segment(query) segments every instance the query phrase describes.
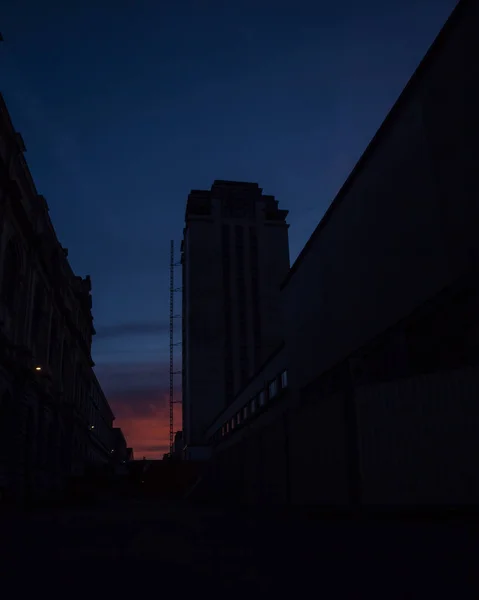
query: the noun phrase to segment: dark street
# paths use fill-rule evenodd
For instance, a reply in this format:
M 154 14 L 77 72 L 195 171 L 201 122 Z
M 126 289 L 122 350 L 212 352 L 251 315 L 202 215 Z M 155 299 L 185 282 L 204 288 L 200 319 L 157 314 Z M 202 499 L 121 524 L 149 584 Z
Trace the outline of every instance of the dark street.
M 324 590 L 326 597 L 367 592 L 385 598 L 432 598 L 431 594 L 449 592 L 458 598 L 475 597 L 474 573 L 478 557 L 477 524 L 458 520 L 419 522 L 414 521 L 326 519 L 281 514 L 276 511 L 257 512 L 185 506 L 165 506 L 146 501 L 112 502 L 92 508 L 37 512 L 27 515 L 3 515 L 1 519 L 1 554 L 2 576 L 18 572 L 19 567 L 29 567 L 24 573 L 38 573 L 41 579 L 49 577 L 53 586 L 72 576 L 80 563 L 87 565 L 88 578 L 94 578 L 94 587 L 106 578 L 119 590 L 140 576 L 144 585 L 151 580 L 186 591 L 197 586 L 207 586 L 213 590 L 282 591 Z M 77 585 L 82 586 L 88 581 L 79 581 Z

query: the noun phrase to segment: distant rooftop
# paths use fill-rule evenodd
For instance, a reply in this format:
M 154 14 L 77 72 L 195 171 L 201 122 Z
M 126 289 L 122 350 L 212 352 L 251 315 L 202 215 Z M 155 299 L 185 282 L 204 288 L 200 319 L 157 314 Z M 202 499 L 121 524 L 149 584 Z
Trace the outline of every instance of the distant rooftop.
M 188 197 L 185 215 L 186 223 L 190 217 L 209 217 L 212 213 L 212 199 L 220 199 L 223 205 L 233 207 L 233 210 L 240 209 L 239 212 L 244 214 L 247 213 L 254 216 L 255 212 L 254 203 L 259 200 L 264 201 L 266 212 L 265 218 L 269 221 L 285 221 L 288 211 L 279 209 L 277 200 L 271 195 L 263 195 L 263 190 L 258 183 L 222 180 L 215 180 L 210 190 L 191 190 Z
M 215 180 L 212 187 L 220 186 L 237 187 L 244 187 L 259 188 L 259 184 L 258 183 L 250 182 L 230 181 L 226 180 Z

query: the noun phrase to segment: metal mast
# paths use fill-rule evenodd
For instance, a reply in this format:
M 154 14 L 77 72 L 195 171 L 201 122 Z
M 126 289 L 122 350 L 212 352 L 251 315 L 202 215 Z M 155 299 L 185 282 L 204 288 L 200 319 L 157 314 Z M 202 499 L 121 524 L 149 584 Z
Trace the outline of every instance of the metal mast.
M 170 308 L 169 339 L 169 434 L 170 456 L 171 458 L 173 452 L 174 424 L 174 375 L 181 374 L 182 370 L 176 371 L 174 369 L 174 347 L 180 344 L 181 342 L 174 343 L 174 319 L 179 317 L 182 315 L 174 315 L 174 293 L 182 290 L 182 288 L 174 288 L 174 268 L 182 263 L 180 262 L 175 263 L 174 256 L 174 241 L 170 240 L 170 246 Z
M 170 312 L 169 335 L 169 434 L 170 456 L 173 454 L 173 414 L 174 392 L 174 358 L 173 354 L 174 334 L 174 328 L 173 324 L 174 320 L 174 241 L 171 239 L 170 246 Z

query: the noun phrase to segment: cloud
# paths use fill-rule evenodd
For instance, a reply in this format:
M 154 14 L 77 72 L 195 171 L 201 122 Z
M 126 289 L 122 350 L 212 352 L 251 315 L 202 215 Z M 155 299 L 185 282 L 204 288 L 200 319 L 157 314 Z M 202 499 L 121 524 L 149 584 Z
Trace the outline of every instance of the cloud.
M 130 395 L 134 393 L 137 395 L 147 391 L 166 392 L 169 388 L 169 362 L 164 361 L 162 362 L 126 363 L 122 362 L 100 363 L 95 367 L 95 371 L 104 390 L 108 394 L 113 393 L 118 396 Z
M 143 322 L 126 322 L 107 326 L 99 327 L 96 331 L 96 338 L 101 339 L 108 339 L 117 338 L 134 335 L 156 335 L 159 333 L 166 333 L 169 329 L 169 324 L 165 321 L 147 321 Z

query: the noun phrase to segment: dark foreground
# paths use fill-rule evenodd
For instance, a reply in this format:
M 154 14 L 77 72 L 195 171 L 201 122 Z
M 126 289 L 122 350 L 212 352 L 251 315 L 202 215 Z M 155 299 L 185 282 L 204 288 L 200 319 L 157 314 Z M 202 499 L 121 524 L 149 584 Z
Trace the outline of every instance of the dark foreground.
M 477 598 L 479 553 L 477 519 L 421 520 L 327 518 L 316 515 L 288 515 L 271 510 L 254 511 L 250 510 L 164 505 L 150 501 L 105 501 L 96 507 L 0 515 L 0 578 L 8 590 L 7 579 L 15 580 L 15 590 L 32 588 L 43 594 L 58 588 L 67 595 L 84 589 L 88 595 L 97 596 L 102 588 L 121 597 L 141 593 L 160 595 L 172 593 L 203 595 L 205 588 L 214 596 L 220 592 L 272 593 L 302 595 L 327 598 L 369 596 L 384 598 L 431 598 L 436 597 Z

